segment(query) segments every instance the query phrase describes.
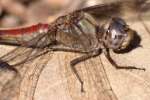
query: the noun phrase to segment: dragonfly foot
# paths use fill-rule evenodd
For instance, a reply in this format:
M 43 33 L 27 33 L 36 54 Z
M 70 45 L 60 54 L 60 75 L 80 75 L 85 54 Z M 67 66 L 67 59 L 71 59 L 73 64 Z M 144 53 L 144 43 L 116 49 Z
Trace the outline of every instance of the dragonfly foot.
M 143 68 L 139 68 L 132 66 L 128 66 L 128 68 L 134 70 L 134 69 L 137 70 L 141 70 L 145 71 L 147 69 Z
M 141 70 L 145 71 L 147 69 L 143 68 L 139 68 L 132 66 L 118 66 L 115 68 L 119 69 L 132 70 Z

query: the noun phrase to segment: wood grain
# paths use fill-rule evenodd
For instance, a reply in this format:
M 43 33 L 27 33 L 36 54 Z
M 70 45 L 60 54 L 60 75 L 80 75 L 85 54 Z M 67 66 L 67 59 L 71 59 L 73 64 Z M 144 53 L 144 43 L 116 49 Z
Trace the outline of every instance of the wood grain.
M 80 88 L 80 84 L 79 82 L 71 70 L 69 63 L 70 61 L 78 56 L 82 56 L 80 54 L 61 52 L 56 52 L 54 53 L 50 52 L 47 54 L 40 57 L 29 63 L 25 64 L 20 72 L 22 76 L 13 78 L 9 80 L 14 81 L 13 88 L 7 89 L 10 91 L 6 91 L 5 94 L 1 94 L 0 100 L 5 100 L 1 97 L 3 96 L 7 97 L 4 99 L 13 100 L 148 100 L 150 97 L 150 57 L 149 53 L 150 49 L 150 34 L 148 30 L 150 25 L 150 21 L 147 17 L 146 19 L 142 16 L 142 20 L 137 21 L 131 20 L 127 23 L 134 29 L 135 29 L 142 39 L 141 43 L 142 47 L 134 50 L 126 54 L 116 54 L 112 53 L 114 59 L 118 64 L 123 65 L 133 65 L 137 67 L 142 67 L 146 68 L 146 71 L 132 70 L 118 70 L 112 66 L 108 60 L 107 60 L 103 54 L 97 57 L 93 58 L 81 63 L 76 66 L 79 73 L 81 77 L 84 81 L 85 85 L 84 84 L 85 93 L 81 93 Z M 3 84 L 7 77 L 14 73 L 9 73 L 6 71 L 0 75 L 0 89 L 2 88 Z M 2 56 L 5 52 L 6 53 L 12 49 L 12 47 L 0 46 L 0 51 Z M 9 95 L 12 93 L 13 96 L 9 98 Z
M 140 21 L 138 22 L 130 22 L 131 27 L 135 29 L 141 37 L 142 39 L 141 45 L 143 46 L 142 48 L 138 48 L 126 54 L 118 54 L 120 55 L 113 54 L 114 59 L 116 60 L 118 64 L 127 65 L 134 65 L 138 67 L 146 67 L 146 72 L 142 71 L 134 70 L 130 71 L 124 70 L 118 70 L 113 67 L 104 56 L 103 54 L 98 57 L 90 59 L 87 61 L 77 65 L 78 72 L 79 72 L 81 77 L 84 81 L 85 83 L 84 87 L 86 91 L 85 93 L 81 93 L 80 90 L 80 85 L 74 74 L 72 72 L 69 65 L 70 60 L 80 55 L 72 53 L 68 53 L 60 52 L 54 53 L 51 58 L 47 65 L 44 69 L 40 75 L 38 83 L 36 88 L 34 97 L 31 99 L 40 100 L 79 100 L 118 100 L 147 100 L 150 96 L 150 90 L 149 83 L 150 79 L 149 70 L 150 61 L 149 63 L 150 55 L 149 57 L 150 44 L 149 46 L 150 40 L 150 36 L 149 35 L 143 26 Z M 30 100 L 32 96 L 29 96 L 28 100 Z M 148 22 L 145 24 L 148 25 Z M 24 86 L 21 88 L 25 88 Z M 28 99 L 23 99 L 26 100 Z

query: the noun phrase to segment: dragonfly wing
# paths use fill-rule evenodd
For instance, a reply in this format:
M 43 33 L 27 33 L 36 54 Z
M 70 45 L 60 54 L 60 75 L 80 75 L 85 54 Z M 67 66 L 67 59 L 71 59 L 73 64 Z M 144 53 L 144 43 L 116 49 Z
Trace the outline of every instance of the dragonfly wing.
M 0 81 L 2 85 L 1 86 L 1 93 L 0 93 L 4 100 L 7 98 L 16 98 L 21 91 L 20 90 L 21 84 L 23 83 L 24 79 L 25 78 L 27 73 L 31 70 L 33 70 L 31 75 L 29 76 L 34 76 L 36 81 L 38 81 L 38 78 L 41 72 L 41 71 L 49 60 L 51 58 L 45 58 L 45 56 L 49 51 L 50 50 L 46 49 L 44 43 L 42 46 L 42 44 L 45 40 L 45 45 L 47 43 L 46 41 L 47 37 L 45 37 L 46 32 L 45 34 L 44 32 L 41 36 L 41 34 L 34 38 L 29 41 L 27 41 L 27 44 L 21 44 L 20 42 L 20 47 L 17 47 L 13 50 L 0 57 L 0 76 L 1 80 Z M 36 59 L 40 59 L 40 61 L 34 62 Z M 31 86 L 36 85 L 36 83 L 34 84 L 30 84 Z M 9 73 L 11 74 L 6 74 L 6 72 Z M 33 87 L 32 86 L 33 91 L 34 91 Z M 30 45 L 28 44 L 33 43 Z M 43 57 L 42 58 L 42 59 L 39 58 Z M 6 78 L 7 75 L 8 78 Z M 47 54 L 50 55 L 52 54 Z M 33 75 L 36 74 L 35 76 Z M 4 78 L 5 75 L 5 79 Z M 37 86 L 33 86 L 35 87 Z M 26 91 L 25 93 L 27 93 Z M 31 93 L 33 94 L 35 93 Z
M 18 47 L 16 48 L 5 55 L 1 57 L 0 56 L 1 61 L 6 62 L 10 65 L 12 66 L 16 66 L 22 64 L 35 58 L 49 51 L 42 49 L 37 49 L 22 47 Z
M 16 65 L 17 66 L 11 66 L 17 69 L 19 73 L 13 73 L 13 75 L 8 76 L 10 73 L 11 71 L 7 71 L 9 72 L 9 74 L 6 76 L 10 78 L 9 80 L 7 79 L 4 80 L 6 81 L 4 85 L 4 81 L 3 84 L 1 91 L 1 95 L 0 96 L 5 99 L 5 98 L 9 99 L 7 98 L 24 98 L 26 100 L 30 98 L 30 99 L 33 98 L 34 94 L 38 79 L 40 75 L 42 70 L 46 65 L 47 63 L 50 59 L 51 54 L 42 54 L 38 59 L 37 56 L 35 60 L 29 58 L 30 60 L 25 63 L 21 63 Z M 2 75 L 7 74 L 5 73 L 0 73 L 2 77 L 5 77 L 3 76 Z M 1 80 L 2 82 L 3 80 L 3 79 Z M 20 93 L 19 95 L 17 94 Z M 40 59 L 40 63 L 39 61 Z M 35 58 L 35 55 L 34 56 Z
M 22 30 L 20 29 L 16 29 L 12 31 L 13 30 L 0 30 L 1 35 L 0 36 L 0 43 L 2 44 L 6 44 L 4 43 L 11 45 L 19 46 L 19 47 L 13 50 L 5 55 L 3 55 L 0 59 L 2 62 L 6 62 L 11 65 L 14 66 L 16 66 L 22 64 L 24 62 L 30 61 L 32 59 L 37 57 L 38 56 L 42 55 L 42 53 L 48 52 L 46 48 L 50 43 L 51 43 L 47 32 L 39 33 L 38 32 L 40 29 L 38 31 L 36 30 L 32 32 L 34 33 L 27 33 L 30 35 L 28 36 L 24 36 L 21 32 L 24 30 L 26 32 L 32 29 L 33 30 L 35 26 L 31 26 L 33 27 L 30 29 L 29 27 L 27 28 L 22 28 Z M 20 34 L 18 35 L 11 35 L 13 34 Z M 10 40 L 11 37 L 11 40 L 14 40 L 12 41 L 10 41 Z M 36 28 L 38 26 L 37 24 Z M 18 39 L 20 41 L 17 41 Z M 20 33 L 18 33 L 19 31 Z M 7 38 L 8 36 L 9 38 Z M 34 35 L 35 34 L 37 35 Z M 16 39 L 17 37 L 17 40 Z
M 112 17 L 113 16 L 122 16 L 124 17 L 126 13 L 129 14 L 129 12 L 132 12 L 131 15 L 132 13 L 132 16 L 128 16 L 129 19 L 134 19 L 134 17 L 132 17 L 136 15 L 136 14 L 133 15 L 133 12 L 136 13 L 145 13 L 149 12 L 150 8 L 150 2 L 149 4 L 148 0 L 141 0 L 143 1 L 139 0 L 127 0 L 117 1 L 115 0 L 114 2 L 110 3 L 96 5 L 80 9 L 81 10 L 77 10 L 77 12 L 80 11 L 78 12 L 82 11 L 87 12 L 95 16 L 96 16 L 96 18 L 100 20 Z

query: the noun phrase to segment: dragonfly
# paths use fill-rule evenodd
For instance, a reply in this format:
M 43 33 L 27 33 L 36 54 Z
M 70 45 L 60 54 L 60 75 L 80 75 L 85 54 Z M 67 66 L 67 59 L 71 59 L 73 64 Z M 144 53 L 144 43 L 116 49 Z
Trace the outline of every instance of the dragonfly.
M 127 6 L 127 4 L 130 4 L 130 1 L 119 1 L 108 4 L 105 4 L 93 6 L 74 11 L 62 16 L 58 17 L 56 20 L 49 24 L 43 24 L 41 23 L 27 27 L 12 29 L 0 29 L 0 44 L 7 45 L 18 46 L 17 48 L 10 52 L 4 55 L 0 59 L 0 66 L 2 70 L 1 73 L 4 73 L 3 70 L 8 73 L 8 72 L 15 73 L 13 79 L 4 83 L 2 91 L 3 92 L 1 97 L 5 96 L 4 98 L 8 97 L 8 95 L 15 95 L 14 91 L 9 90 L 14 86 L 16 81 L 21 82 L 21 74 L 26 72 L 19 71 L 24 69 L 23 64 L 30 62 L 36 58 L 37 58 L 52 52 L 62 51 L 67 52 L 73 52 L 78 53 L 83 55 L 74 59 L 70 61 L 70 67 L 73 73 L 81 85 L 81 93 L 86 92 L 84 88 L 84 82 L 81 78 L 76 68 L 76 65 L 84 61 L 94 57 L 98 56 L 102 53 L 104 53 L 106 57 L 112 65 L 118 69 L 122 69 L 129 70 L 133 69 L 140 70 L 145 70 L 145 68 L 138 68 L 135 66 L 128 66 L 118 65 L 113 59 L 110 54 L 110 50 L 112 50 L 116 53 L 122 53 L 131 51 L 134 48 L 140 47 L 139 43 L 140 37 L 125 21 L 124 19 L 117 16 L 121 16 L 121 10 L 124 10 L 124 6 Z M 138 8 L 140 12 L 143 11 L 148 11 L 147 3 L 134 0 L 134 5 L 130 5 L 133 10 Z M 103 18 L 108 19 L 104 23 L 100 25 L 96 20 L 102 20 Z M 46 60 L 42 66 L 49 61 Z M 14 88 L 17 89 L 18 85 Z M 16 66 L 22 66 L 20 67 L 14 67 Z

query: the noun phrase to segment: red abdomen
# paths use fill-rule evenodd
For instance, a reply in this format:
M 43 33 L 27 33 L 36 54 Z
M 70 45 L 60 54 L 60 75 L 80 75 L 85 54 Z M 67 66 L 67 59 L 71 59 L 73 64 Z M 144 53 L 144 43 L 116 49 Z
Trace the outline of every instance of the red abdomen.
M 17 45 L 28 44 L 32 39 L 37 37 L 41 34 L 45 34 L 48 30 L 48 26 L 50 25 L 46 24 L 35 24 L 37 25 L 33 25 L 28 27 L 21 28 L 9 29 L 0 29 L 0 43 L 3 44 L 10 44 Z

